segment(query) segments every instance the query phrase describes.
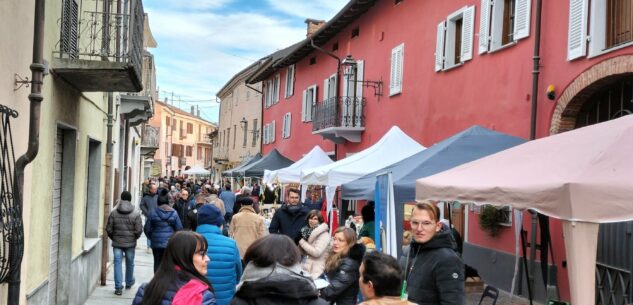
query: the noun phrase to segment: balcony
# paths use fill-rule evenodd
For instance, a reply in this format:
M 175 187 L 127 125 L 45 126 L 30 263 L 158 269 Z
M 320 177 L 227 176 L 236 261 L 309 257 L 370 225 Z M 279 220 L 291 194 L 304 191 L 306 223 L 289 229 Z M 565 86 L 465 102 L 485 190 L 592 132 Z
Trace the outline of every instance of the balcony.
M 365 99 L 357 97 L 340 97 L 328 99 L 314 105 L 312 110 L 313 118 L 312 122 L 313 126 L 313 134 L 320 134 L 323 138 L 338 144 L 342 144 L 346 141 L 357 143 L 360 142 L 362 133 L 365 129 L 365 118 L 364 113 Z
M 125 94 L 119 95 L 120 104 L 120 108 L 119 113 L 123 115 L 124 119 L 128 120 L 131 126 L 138 126 L 139 124 L 147 122 L 153 115 L 153 102 L 151 98 L 147 96 L 141 94 L 133 93 Z
M 140 150 L 141 155 L 149 157 L 153 156 L 155 152 L 159 147 L 159 141 L 160 129 L 149 125 L 144 125 L 142 131 L 141 146 Z
M 100 11 L 84 11 L 80 13 L 77 0 L 62 0 L 62 17 L 58 22 L 60 26 L 60 39 L 57 44 L 51 66 L 55 74 L 82 92 L 137 92 L 143 90 L 142 79 L 144 20 L 144 12 L 141 0 L 133 0 L 129 2 L 129 6 L 120 9 L 124 13 L 110 13 L 118 10 L 112 4 L 107 8 L 108 12 Z M 103 8 L 103 0 L 97 0 L 96 5 L 91 7 Z

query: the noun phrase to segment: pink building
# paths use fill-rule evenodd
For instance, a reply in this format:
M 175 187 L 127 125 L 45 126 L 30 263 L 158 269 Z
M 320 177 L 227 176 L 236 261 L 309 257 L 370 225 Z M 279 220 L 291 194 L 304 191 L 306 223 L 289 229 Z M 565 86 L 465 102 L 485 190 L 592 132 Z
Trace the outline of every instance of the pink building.
M 272 60 L 253 75 L 248 82 L 263 81 L 262 153 L 266 154 L 275 148 L 289 158 L 298 159 L 318 143 L 338 160 L 374 144 L 393 124 L 427 147 L 475 124 L 525 138 L 542 137 L 626 115 L 633 111 L 633 17 L 633 1 L 599 0 L 544 1 L 539 12 L 537 0 L 456 0 L 434 1 L 404 0 L 351 0 L 340 12 L 326 23 L 306 19 L 309 30 L 318 29 L 290 48 L 285 56 Z M 514 231 L 511 224 L 497 237 L 491 237 L 480 229 L 478 212 L 462 208 L 453 215 L 456 225 L 465 237 L 464 261 L 477 269 L 488 283 L 509 291 L 514 265 Z M 631 303 L 631 281 L 623 288 L 606 276 L 631 278 L 633 243 L 626 235 L 626 224 L 615 224 L 601 227 L 601 243 L 598 255 L 599 289 L 625 303 Z M 550 227 L 554 256 L 549 269 L 555 271 L 561 299 L 569 300 L 569 289 L 561 224 L 553 219 Z M 537 266 L 535 276 L 536 296 L 544 298 L 544 286 Z M 531 238 L 530 215 L 526 213 L 524 227 Z M 536 72 L 534 56 L 536 44 L 540 44 Z M 626 248 L 622 252 L 614 251 L 616 245 Z

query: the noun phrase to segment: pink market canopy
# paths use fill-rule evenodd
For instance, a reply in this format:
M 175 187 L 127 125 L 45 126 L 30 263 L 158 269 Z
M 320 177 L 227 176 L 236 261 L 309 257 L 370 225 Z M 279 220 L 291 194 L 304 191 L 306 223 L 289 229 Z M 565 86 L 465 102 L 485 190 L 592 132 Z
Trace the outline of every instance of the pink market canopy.
M 529 142 L 417 181 L 416 186 L 416 199 L 454 200 L 484 204 L 509 205 L 519 209 L 532 208 L 543 214 L 566 220 L 600 223 L 633 220 L 633 115 L 595 125 L 574 130 Z

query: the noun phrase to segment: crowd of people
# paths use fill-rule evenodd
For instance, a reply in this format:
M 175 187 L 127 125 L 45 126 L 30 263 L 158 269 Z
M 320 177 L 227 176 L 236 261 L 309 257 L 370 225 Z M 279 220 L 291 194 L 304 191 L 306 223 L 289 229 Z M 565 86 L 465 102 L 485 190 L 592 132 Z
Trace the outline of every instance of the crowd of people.
M 228 183 L 220 187 L 208 182 L 162 180 L 156 182 L 146 181 L 143 188 L 144 194 L 139 204 L 140 212 L 131 201 L 131 193 L 124 191 L 108 219 L 106 229 L 114 250 L 114 294 L 121 295 L 123 290 L 134 287 L 134 254 L 137 239 L 144 233 L 154 258 L 154 276 L 151 281 L 139 286 L 133 305 L 164 304 L 226 305 L 231 304 L 276 304 L 399 305 L 464 304 L 464 265 L 461 261 L 454 232 L 439 220 L 439 209 L 433 203 L 418 203 L 413 209 L 410 220 L 411 230 L 406 232 L 403 254 L 399 259 L 373 250 L 374 230 L 374 204 L 368 204 L 360 211 L 365 223 L 361 226 L 351 220 L 332 232 L 321 211 L 322 201 L 314 194 L 302 203 L 299 189 L 288 188 L 284 202 L 267 223 L 259 206 L 261 192 L 258 185 L 243 188 L 236 194 Z M 125 257 L 125 279 L 122 272 Z

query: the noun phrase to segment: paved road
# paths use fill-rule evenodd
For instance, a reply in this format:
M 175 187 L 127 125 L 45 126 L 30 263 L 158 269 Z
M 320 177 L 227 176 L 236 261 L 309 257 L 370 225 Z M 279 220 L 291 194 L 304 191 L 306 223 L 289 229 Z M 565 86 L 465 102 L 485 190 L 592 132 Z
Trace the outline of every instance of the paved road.
M 123 290 L 123 294 L 120 296 L 114 295 L 114 282 L 113 263 L 109 267 L 107 277 L 106 286 L 97 286 L 97 287 L 84 305 L 128 305 L 132 304 L 132 300 L 137 290 L 141 283 L 150 281 L 153 275 L 153 257 L 151 252 L 147 252 L 146 241 L 144 234 L 138 241 L 135 256 L 135 276 L 136 284 L 129 290 Z M 125 263 L 123 263 L 123 275 L 125 271 Z

